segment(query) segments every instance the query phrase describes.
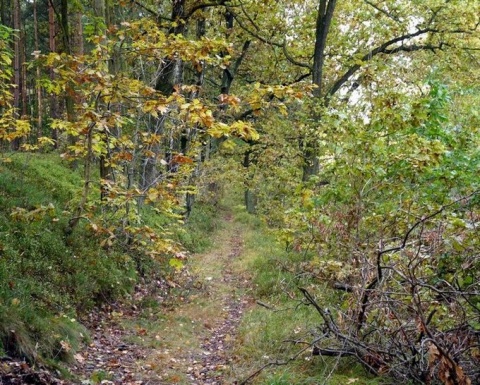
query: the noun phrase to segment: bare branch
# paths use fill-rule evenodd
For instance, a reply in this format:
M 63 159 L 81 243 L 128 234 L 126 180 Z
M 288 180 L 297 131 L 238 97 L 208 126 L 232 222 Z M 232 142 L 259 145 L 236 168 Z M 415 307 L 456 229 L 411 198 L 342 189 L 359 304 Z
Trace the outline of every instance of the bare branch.
M 363 292 L 361 300 L 361 308 L 357 318 L 357 330 L 360 331 L 365 321 L 365 316 L 370 297 L 371 292 L 383 278 L 382 255 L 402 250 L 406 247 L 408 240 L 415 229 L 431 219 L 442 213 L 448 208 L 462 201 L 470 198 L 480 193 L 480 189 L 465 197 L 460 198 L 446 205 L 444 205 L 436 211 L 428 215 L 423 217 L 413 225 L 409 229 L 404 236 L 402 243 L 398 246 L 383 250 L 378 251 L 376 263 L 377 273 L 376 277 L 367 285 Z
M 393 20 L 398 23 L 401 23 L 401 21 L 398 17 L 387 11 L 383 9 L 377 5 L 372 2 L 368 0 L 364 0 L 365 3 L 371 6 L 381 13 L 385 15 L 389 18 Z

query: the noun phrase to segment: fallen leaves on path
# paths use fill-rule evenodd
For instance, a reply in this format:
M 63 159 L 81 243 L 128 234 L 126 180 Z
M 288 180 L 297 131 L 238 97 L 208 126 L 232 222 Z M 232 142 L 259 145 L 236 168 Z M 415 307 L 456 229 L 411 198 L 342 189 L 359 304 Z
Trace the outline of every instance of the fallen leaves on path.
M 91 341 L 85 348 L 74 356 L 75 362 L 71 367 L 72 372 L 81 378 L 81 385 L 99 384 L 114 385 L 134 385 L 161 384 L 157 374 L 150 368 L 139 364 L 148 353 L 148 348 L 127 341 L 133 336 L 144 336 L 148 332 L 144 329 L 128 329 L 123 326 L 125 320 L 139 318 L 141 310 L 134 305 L 116 304 L 106 306 L 98 312 L 92 312 L 84 322 L 91 332 Z M 168 283 L 159 280 L 148 285 L 144 284 L 137 287 L 133 303 L 138 303 L 145 297 L 156 293 L 156 299 L 159 303 L 163 302 L 168 294 Z
M 25 362 L 13 360 L 7 357 L 0 358 L 0 384 L 3 385 L 68 385 L 69 383 L 56 378 L 53 374 L 46 370 L 41 368 L 33 368 Z

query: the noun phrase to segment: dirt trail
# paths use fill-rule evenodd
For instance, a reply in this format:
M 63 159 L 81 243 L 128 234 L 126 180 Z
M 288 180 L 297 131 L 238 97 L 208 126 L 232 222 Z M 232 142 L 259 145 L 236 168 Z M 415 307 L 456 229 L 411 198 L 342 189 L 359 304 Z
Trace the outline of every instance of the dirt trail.
M 90 325 L 94 328 L 92 341 L 85 350 L 77 354 L 73 372 L 83 378 L 81 384 L 93 384 L 154 385 L 158 384 L 203 385 L 235 384 L 233 368 L 236 359 L 232 349 L 238 327 L 245 309 L 253 302 L 248 294 L 249 282 L 240 271 L 243 243 L 241 228 L 228 217 L 214 236 L 214 244 L 210 252 L 190 257 L 188 271 L 173 281 L 158 282 L 155 297 L 143 290 L 136 294 L 143 306 L 116 307 L 111 305 L 106 314 L 91 315 Z M 151 306 L 144 307 L 148 300 Z
M 194 365 L 188 368 L 189 378 L 194 384 L 220 384 L 224 383 L 224 377 L 223 372 L 228 370 L 234 356 L 230 350 L 236 331 L 245 309 L 248 305 L 249 301 L 246 295 L 238 294 L 237 291 L 246 288 L 247 281 L 234 274 L 232 264 L 241 255 L 242 249 L 242 240 L 239 235 L 235 235 L 230 240 L 230 246 L 231 250 L 227 257 L 221 261 L 223 266 L 221 270 L 222 276 L 217 286 L 210 295 L 221 307 L 222 313 L 222 317 L 216 320 L 216 325 L 210 329 L 210 332 L 205 335 L 201 344 L 202 352 L 193 357 Z

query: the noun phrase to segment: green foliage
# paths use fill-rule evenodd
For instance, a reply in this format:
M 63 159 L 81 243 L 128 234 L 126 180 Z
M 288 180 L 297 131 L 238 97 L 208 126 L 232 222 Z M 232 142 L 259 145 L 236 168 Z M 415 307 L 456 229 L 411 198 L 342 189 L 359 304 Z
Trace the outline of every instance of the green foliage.
M 64 230 L 67 225 L 71 200 L 75 200 L 79 175 L 61 164 L 53 156 L 12 154 L 9 163 L 0 164 L 1 179 L 0 184 L 0 304 L 2 310 L 0 338 L 3 350 L 8 354 L 23 356 L 31 360 L 66 359 L 78 347 L 79 341 L 85 338 L 86 332 L 74 319 L 79 314 L 89 310 L 100 302 L 118 297 L 130 291 L 135 280 L 135 267 L 132 260 L 120 250 L 102 250 L 87 227 L 79 226 L 72 236 L 66 236 Z
M 154 6 L 135 2 L 105 3 L 105 10 L 88 11 L 81 1 L 61 3 L 59 15 L 81 14 L 82 29 L 62 17 L 57 39 L 62 51 L 45 53 L 47 9 L 39 4 L 40 28 L 26 19 L 27 40 L 17 39 L 12 30 L 0 25 L 0 145 L 27 150 L 58 147 L 64 159 L 83 167 L 83 175 L 68 173 L 49 158 L 2 157 L 0 188 L 0 249 L 4 280 L 14 279 L 2 293 L 5 303 L 33 305 L 32 295 L 44 311 L 66 312 L 73 301 L 87 310 L 99 297 L 111 298 L 130 288 L 135 270 L 143 275 L 154 272 L 160 262 L 163 271 L 183 267 L 181 243 L 194 252 L 205 248 L 225 191 L 232 189 L 232 181 L 241 181 L 247 191 L 248 211 L 259 213 L 261 220 L 240 212 L 235 220 L 261 230 L 265 222 L 273 228 L 283 249 L 269 248 L 270 240 L 256 240 L 265 251 L 265 259 L 251 263 L 256 273 L 257 294 L 283 303 L 300 281 L 318 294 L 337 280 L 364 289 L 375 274 L 377 250 L 398 244 L 412 223 L 448 203 L 477 190 L 480 167 L 478 97 L 479 2 L 400 1 L 392 2 L 301 2 L 289 0 L 256 2 L 247 0 L 230 12 L 224 2 L 199 4 L 189 1 Z M 465 210 L 457 206 L 433 225 L 421 227 L 441 239 L 414 272 L 431 280 L 437 271 L 444 281 L 463 290 L 472 286 L 476 274 L 449 272 L 449 266 L 478 268 L 472 252 L 478 245 L 473 234 L 477 225 L 478 197 L 472 196 Z M 394 263 L 408 271 L 409 249 L 389 256 Z M 19 60 L 36 45 L 33 62 L 20 72 Z M 192 194 L 199 198 L 183 232 L 179 230 L 189 212 Z M 348 301 L 329 292 L 325 301 L 345 307 Z M 37 98 L 38 118 L 23 103 Z M 41 101 L 52 116 L 42 125 Z M 29 2 L 19 12 L 27 14 L 33 5 Z M 279 376 L 273 383 L 293 380 Z M 420 246 L 424 234 L 414 234 Z M 38 122 L 34 135 L 29 122 Z M 433 302 L 430 292 L 421 300 Z M 70 46 L 78 39 L 83 48 Z M 379 311 L 373 321 L 383 322 Z M 232 159 L 243 165 L 234 167 Z
M 13 40 L 13 30 L 4 25 L 0 24 L 0 114 L 0 144 L 9 143 L 24 137 L 29 134 L 30 130 L 29 122 L 25 119 L 18 119 L 17 111 L 14 106 L 14 98 L 12 90 L 14 86 L 12 82 L 13 73 L 12 69 L 13 59 L 13 51 L 10 44 Z
M 214 207 L 200 203 L 195 205 L 184 228 L 179 230 L 177 235 L 180 243 L 189 251 L 198 253 L 204 251 L 211 246 L 211 235 L 216 228 L 216 219 L 219 214 L 218 210 Z

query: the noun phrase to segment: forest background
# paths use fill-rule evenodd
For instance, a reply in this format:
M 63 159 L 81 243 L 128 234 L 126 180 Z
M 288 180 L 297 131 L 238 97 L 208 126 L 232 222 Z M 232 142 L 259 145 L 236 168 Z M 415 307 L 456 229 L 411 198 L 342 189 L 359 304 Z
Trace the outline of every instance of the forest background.
M 235 185 L 243 186 L 246 211 L 261 218 L 286 252 L 274 262 L 278 268 L 293 274 L 300 300 L 318 314 L 318 326 L 304 341 L 316 354 L 331 357 L 352 357 L 370 372 L 421 383 L 470 384 L 480 383 L 479 176 L 480 167 L 479 104 L 480 1 L 476 0 L 372 1 L 227 1 L 2 0 L 0 12 L 0 138 L 1 142 L 0 239 L 0 352 L 44 361 L 68 354 L 64 341 L 75 341 L 81 325 L 69 321 L 107 299 L 130 292 L 139 278 L 184 269 L 186 249 L 196 247 L 185 227 L 196 207 L 216 207 Z

